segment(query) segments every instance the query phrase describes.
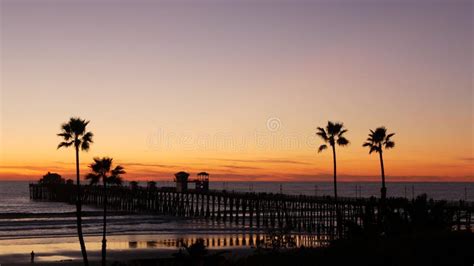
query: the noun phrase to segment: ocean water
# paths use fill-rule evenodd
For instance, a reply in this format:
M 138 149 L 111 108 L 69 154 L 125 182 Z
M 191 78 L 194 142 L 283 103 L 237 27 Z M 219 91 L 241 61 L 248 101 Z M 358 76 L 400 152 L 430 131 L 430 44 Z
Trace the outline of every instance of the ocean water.
M 53 250 L 72 246 L 78 248 L 76 232 L 75 206 L 64 203 L 33 201 L 29 199 L 29 182 L 5 182 L 0 182 L 0 256 L 13 252 L 20 252 L 24 253 L 34 248 L 40 250 Z M 195 239 L 202 236 L 210 242 L 210 246 L 215 241 L 217 247 L 231 243 L 247 243 L 244 239 L 252 238 L 246 234 L 263 233 L 256 230 L 211 222 L 158 215 L 128 215 L 121 213 L 110 213 L 108 220 L 108 234 L 111 248 L 135 247 L 141 245 L 147 247 L 175 247 L 178 239 Z M 387 183 L 388 197 L 404 197 L 411 198 L 425 192 L 432 199 L 454 201 L 463 200 L 474 201 L 474 183 Z M 257 192 L 315 195 L 332 195 L 333 189 L 331 182 L 295 182 L 291 183 L 265 182 L 210 182 L 210 188 L 218 190 L 223 189 L 230 191 Z M 83 229 L 90 246 L 100 248 L 100 238 L 102 227 L 101 209 L 84 206 L 84 218 Z M 345 197 L 362 197 L 379 196 L 380 184 L 376 182 L 359 182 L 357 183 L 338 183 L 338 189 L 339 195 Z M 158 182 L 157 186 L 172 186 L 173 182 Z M 136 239 L 142 240 L 137 243 Z
M 76 236 L 76 228 L 75 205 L 57 202 L 34 201 L 29 199 L 29 182 L 0 182 L 0 240 L 14 239 L 43 238 Z M 132 234 L 165 234 L 192 233 L 196 234 L 203 233 L 225 233 L 236 228 L 230 228 L 219 225 L 196 220 L 185 219 L 160 215 L 129 215 L 122 213 L 109 211 L 107 231 L 109 235 Z M 102 209 L 83 205 L 83 231 L 85 235 L 93 236 L 102 234 Z
M 421 194 L 427 194 L 428 198 L 432 198 L 436 200 L 440 200 L 457 201 L 461 200 L 474 201 L 474 182 L 390 182 L 386 184 L 388 197 L 404 197 L 410 199 Z M 219 190 L 223 189 L 230 190 L 249 192 L 249 191 L 258 192 L 277 193 L 281 192 L 285 194 L 298 195 L 314 195 L 321 196 L 328 195 L 333 196 L 333 182 L 234 182 L 210 182 L 210 189 L 215 189 Z M 338 195 L 342 197 L 379 197 L 381 184 L 378 182 L 342 182 L 338 184 Z M 169 181 L 166 185 L 173 185 Z
M 28 262 L 30 252 L 34 250 L 37 255 L 37 259 L 41 261 L 57 261 L 63 259 L 69 259 L 76 260 L 80 258 L 80 249 L 77 239 L 77 233 L 75 211 L 75 206 L 66 203 L 33 201 L 29 199 L 29 182 L 0 182 L 0 263 L 23 262 Z M 249 238 L 254 239 L 259 230 L 248 230 L 248 228 L 239 228 L 212 222 L 159 215 L 131 215 L 110 211 L 107 220 L 108 250 L 139 249 L 177 249 L 181 242 L 190 243 L 198 238 L 204 238 L 209 244 L 209 248 L 219 249 L 231 246 L 236 248 L 249 246 Z M 87 206 L 83 206 L 83 230 L 88 251 L 99 251 L 101 247 L 102 221 L 102 209 Z

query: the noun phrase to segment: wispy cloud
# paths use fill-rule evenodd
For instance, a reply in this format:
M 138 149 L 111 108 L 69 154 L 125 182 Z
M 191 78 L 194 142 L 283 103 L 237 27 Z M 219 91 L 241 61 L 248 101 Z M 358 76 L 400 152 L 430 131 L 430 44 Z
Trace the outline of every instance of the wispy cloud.
M 149 164 L 145 163 L 129 162 L 119 162 L 124 166 L 132 166 L 149 167 L 166 168 L 171 168 L 180 167 L 176 165 L 162 164 Z
M 262 168 L 249 166 L 232 165 L 222 165 L 221 167 L 232 169 L 236 169 L 251 170 L 257 170 Z
M 52 171 L 62 170 L 66 169 L 62 167 L 48 166 L 49 167 L 41 166 L 22 165 L 0 165 L 0 168 L 1 166 L 2 170 L 9 169 L 16 169 L 34 171 Z
M 470 163 L 474 162 L 474 157 L 462 157 L 464 158 L 460 158 L 460 160 L 466 162 Z
M 253 160 L 237 159 L 225 159 L 211 158 L 208 160 L 221 161 L 229 162 L 248 163 L 262 163 L 281 164 L 290 164 L 307 165 L 311 165 L 311 163 L 300 161 L 284 159 L 257 159 Z

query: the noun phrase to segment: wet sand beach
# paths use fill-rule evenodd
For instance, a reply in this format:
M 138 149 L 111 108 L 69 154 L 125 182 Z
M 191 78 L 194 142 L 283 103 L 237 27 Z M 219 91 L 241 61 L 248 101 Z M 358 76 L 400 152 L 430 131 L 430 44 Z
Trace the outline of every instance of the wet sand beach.
M 126 247 L 124 243 L 117 243 L 112 239 L 111 243 L 113 247 L 107 251 L 108 260 L 110 263 L 117 262 L 125 262 L 135 260 L 174 259 L 173 255 L 180 250 L 176 247 L 165 247 L 161 246 L 157 247 L 149 244 L 153 242 L 148 240 L 148 247 L 145 241 L 133 241 L 129 243 L 136 243 L 137 247 Z M 66 249 L 58 249 L 54 251 L 48 251 L 51 247 L 46 245 L 43 251 L 35 252 L 35 261 L 34 265 L 82 265 L 82 259 L 80 249 L 67 249 L 68 246 L 72 247 L 78 244 L 70 245 L 67 244 L 62 247 Z M 231 258 L 248 255 L 253 253 L 255 248 L 251 246 L 239 246 L 234 248 L 221 246 L 222 247 L 210 247 L 210 254 L 215 253 L 219 253 Z M 30 254 L 20 252 L 16 253 L 4 254 L 0 255 L 0 265 L 31 265 L 30 258 Z M 92 265 L 100 264 L 101 256 L 100 249 L 92 249 L 100 246 L 100 243 L 89 243 L 89 248 L 88 253 L 89 259 Z M 22 250 L 27 250 L 28 246 L 24 245 Z M 123 245 L 122 249 L 117 248 L 118 245 Z M 136 236 L 120 236 L 123 237 L 138 237 Z M 62 244 L 56 244 L 57 248 Z M 35 247 L 32 244 L 31 248 Z

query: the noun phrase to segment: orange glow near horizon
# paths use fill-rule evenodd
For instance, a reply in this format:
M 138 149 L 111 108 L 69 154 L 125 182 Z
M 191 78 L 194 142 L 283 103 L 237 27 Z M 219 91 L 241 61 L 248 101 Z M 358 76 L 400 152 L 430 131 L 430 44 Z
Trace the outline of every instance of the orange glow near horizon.
M 149 138 L 155 137 L 164 141 L 160 136 L 148 136 L 147 140 L 141 143 L 120 141 L 123 145 L 118 149 L 106 139 L 97 137 L 89 152 L 81 152 L 81 177 L 89 171 L 88 166 L 94 156 L 110 156 L 114 158 L 114 163 L 124 166 L 127 172 L 124 179 L 141 181 L 152 180 L 171 181 L 174 173 L 183 170 L 195 174 L 201 171 L 208 171 L 214 181 L 332 181 L 332 153 L 327 151 L 318 154 L 315 147 L 322 142 L 310 134 L 306 138 L 285 132 L 280 132 L 263 129 L 257 133 L 257 142 L 254 137 L 236 139 L 228 135 L 220 140 L 208 137 L 197 137 L 194 141 L 191 134 L 181 138 L 186 140 L 185 144 L 171 141 L 165 145 Z M 407 138 L 397 134 L 394 139 L 397 145 L 395 149 L 384 152 L 385 169 L 388 181 L 416 181 L 471 182 L 473 170 L 472 159 L 459 157 L 454 153 L 450 155 L 444 152 L 444 157 L 433 156 L 442 151 L 422 152 L 415 152 L 404 142 Z M 23 150 L 16 149 L 17 158 L 10 161 L 3 160 L 0 166 L 0 180 L 36 180 L 49 171 L 58 173 L 67 178 L 75 178 L 74 150 L 55 150 L 55 144 L 61 140 L 52 134 L 35 149 L 36 155 L 30 157 L 31 162 L 27 164 L 21 163 L 21 156 L 28 152 L 29 145 L 25 145 Z M 338 176 L 340 181 L 378 181 L 380 172 L 378 154 L 369 155 L 367 150 L 353 140 L 355 133 L 349 132 L 348 137 L 353 143 L 347 147 L 337 147 Z M 93 122 L 88 129 L 93 131 Z

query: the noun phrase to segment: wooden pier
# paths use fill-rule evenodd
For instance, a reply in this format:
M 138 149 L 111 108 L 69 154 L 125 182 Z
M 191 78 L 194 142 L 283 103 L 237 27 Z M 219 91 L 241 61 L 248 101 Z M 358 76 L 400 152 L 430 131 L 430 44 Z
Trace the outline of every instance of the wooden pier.
M 189 190 L 182 192 L 169 188 L 152 188 L 111 186 L 107 192 L 108 208 L 115 210 L 133 213 L 150 213 L 211 220 L 217 222 L 232 224 L 244 228 L 290 228 L 294 231 L 310 233 L 322 240 L 328 240 L 346 236 L 348 227 L 357 225 L 361 228 L 377 225 L 380 205 L 376 198 L 340 198 L 337 203 L 340 215 L 337 219 L 335 200 L 331 197 L 301 196 L 266 193 L 247 193 L 223 191 L 205 191 Z M 70 184 L 56 184 L 52 185 L 30 184 L 30 198 L 34 200 L 42 200 L 74 203 L 76 187 Z M 453 213 L 452 226 L 453 230 L 472 230 L 474 204 L 460 201 L 446 203 L 442 210 Z M 412 219 L 410 208 L 414 207 L 411 200 L 399 198 L 387 200 L 387 209 L 404 219 L 408 220 Z M 102 206 L 104 198 L 103 189 L 99 186 L 82 186 L 84 198 L 83 205 Z M 431 205 L 438 202 L 428 201 Z M 341 226 L 336 226 L 339 219 Z

